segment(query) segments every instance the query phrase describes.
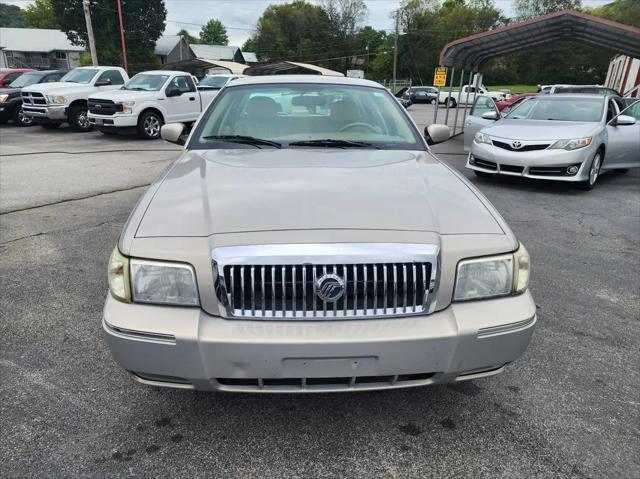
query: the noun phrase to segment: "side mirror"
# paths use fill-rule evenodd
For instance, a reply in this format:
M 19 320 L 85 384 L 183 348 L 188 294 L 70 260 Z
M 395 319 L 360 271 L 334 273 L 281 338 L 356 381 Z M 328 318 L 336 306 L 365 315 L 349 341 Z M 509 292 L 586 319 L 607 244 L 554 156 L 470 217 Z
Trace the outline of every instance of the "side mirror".
M 426 140 L 429 145 L 432 145 L 446 141 L 450 138 L 450 130 L 447 125 L 439 124 L 433 124 L 426 127 L 424 131 L 424 135 Z
M 490 111 L 483 114 L 482 114 L 481 118 L 488 120 L 492 120 L 495 121 L 499 119 L 499 115 L 497 112 L 493 111 Z
M 165 93 L 167 97 L 174 97 L 182 95 L 181 94 L 181 92 L 178 88 L 171 86 L 167 88 Z
M 612 123 L 615 126 L 622 126 L 633 125 L 636 123 L 636 119 L 633 117 L 626 115 L 618 115 L 620 116 L 616 117 Z
M 185 128 L 185 124 L 181 123 L 170 123 L 162 126 L 160 134 L 162 139 L 169 142 L 180 145 L 185 145 L 185 140 L 183 135 Z
M 105 79 L 103 79 L 96 81 L 95 85 L 96 87 L 105 86 L 111 85 L 111 80 L 107 78 Z

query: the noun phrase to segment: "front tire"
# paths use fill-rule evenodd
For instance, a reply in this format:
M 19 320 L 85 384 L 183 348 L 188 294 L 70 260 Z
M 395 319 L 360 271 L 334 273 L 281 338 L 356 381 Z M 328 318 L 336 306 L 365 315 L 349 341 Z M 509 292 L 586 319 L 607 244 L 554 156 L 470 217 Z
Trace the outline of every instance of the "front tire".
M 90 131 L 94 126 L 89 122 L 87 106 L 85 105 L 77 105 L 72 107 L 69 114 L 69 122 L 70 126 L 73 131 L 81 132 L 85 132 Z
M 603 156 L 601 150 L 598 150 L 594 156 L 591 162 L 589 169 L 589 176 L 588 180 L 580 183 L 580 188 L 586 191 L 592 190 L 594 188 L 598 178 L 600 174 L 600 170 L 602 165 L 602 160 Z
M 33 125 L 33 119 L 25 114 L 21 105 L 15 108 L 13 116 L 14 121 L 18 126 L 23 127 L 27 127 Z
M 430 102 L 431 105 L 437 105 L 437 99 L 432 99 Z
M 160 138 L 160 130 L 164 122 L 161 116 L 157 113 L 153 111 L 149 111 L 142 114 L 138 122 L 138 136 L 143 139 L 153 140 Z
M 453 98 L 448 98 L 445 103 L 445 105 L 447 105 L 451 108 L 455 108 L 457 107 L 457 103 L 455 99 Z

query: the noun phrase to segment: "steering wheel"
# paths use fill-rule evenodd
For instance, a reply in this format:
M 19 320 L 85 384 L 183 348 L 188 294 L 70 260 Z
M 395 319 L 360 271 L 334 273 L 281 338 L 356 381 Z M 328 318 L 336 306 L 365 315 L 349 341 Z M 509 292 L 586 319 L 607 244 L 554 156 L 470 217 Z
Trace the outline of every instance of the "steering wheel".
M 363 127 L 367 128 L 372 132 L 377 134 L 377 130 L 372 125 L 362 122 L 353 122 L 355 123 L 350 123 L 340 128 L 339 132 L 344 132 L 352 128 L 359 127 Z

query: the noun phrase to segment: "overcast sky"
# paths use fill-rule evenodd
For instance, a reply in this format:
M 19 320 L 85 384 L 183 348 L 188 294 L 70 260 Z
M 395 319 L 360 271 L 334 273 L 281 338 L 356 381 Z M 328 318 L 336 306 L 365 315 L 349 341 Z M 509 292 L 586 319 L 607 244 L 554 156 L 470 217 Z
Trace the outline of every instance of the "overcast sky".
M 174 34 L 183 28 L 196 36 L 204 23 L 211 18 L 219 19 L 227 28 L 230 44 L 241 46 L 252 33 L 258 19 L 266 7 L 271 4 L 287 3 L 291 0 L 165 0 L 168 13 L 165 33 Z M 369 11 L 367 23 L 377 29 L 393 29 L 393 22 L 390 13 L 398 7 L 400 0 L 365 0 Z M 494 0 L 495 4 L 508 16 L 513 14 L 512 4 L 514 0 Z M 582 4 L 586 7 L 600 6 L 612 0 L 583 0 Z M 0 0 L 0 3 L 9 3 L 18 5 L 23 8 L 33 2 L 33 0 Z M 322 0 L 309 0 L 310 2 L 318 4 Z

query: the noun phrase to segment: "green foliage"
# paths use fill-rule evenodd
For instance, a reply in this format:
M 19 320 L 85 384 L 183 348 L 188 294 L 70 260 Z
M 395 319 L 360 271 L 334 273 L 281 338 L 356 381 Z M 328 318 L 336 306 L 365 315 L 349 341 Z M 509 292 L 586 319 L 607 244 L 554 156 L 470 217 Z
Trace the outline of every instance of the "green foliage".
M 567 9 L 578 10 L 582 7 L 582 0 L 515 0 L 514 4 L 514 8 L 517 14 L 517 18 L 520 20 L 524 20 L 551 13 Z
M 226 29 L 220 21 L 215 19 L 211 19 L 203 26 L 200 32 L 200 43 L 212 45 L 228 45 L 228 38 Z
M 587 13 L 605 18 L 629 25 L 640 28 L 640 1 L 636 0 L 616 0 L 603 6 L 591 9 L 587 9 Z
M 0 3 L 0 27 L 16 28 L 20 28 L 24 27 L 24 23 L 23 12 L 18 6 Z
M 60 26 L 56 17 L 55 17 L 51 3 L 51 0 L 36 0 L 34 4 L 27 6 L 23 12 L 25 27 L 29 28 L 50 29 L 59 29 Z
M 188 44 L 196 44 L 200 43 L 199 38 L 197 37 L 192 36 L 186 29 L 180 29 L 182 30 L 178 31 L 176 35 L 181 36 L 186 40 Z
M 139 71 L 156 68 L 160 63 L 154 53 L 155 43 L 165 29 L 166 9 L 163 0 L 126 0 L 123 4 L 123 21 L 126 34 L 128 65 L 130 75 Z M 103 65 L 122 65 L 118 14 L 114 0 L 92 0 L 91 15 L 99 63 Z M 82 0 L 51 0 L 53 11 L 60 24 L 60 28 L 73 44 L 88 46 L 88 41 L 82 4 Z
M 503 85 L 499 85 L 485 86 L 491 91 L 509 90 L 514 95 L 525 93 L 535 93 L 537 90 L 537 84 L 507 84 Z

